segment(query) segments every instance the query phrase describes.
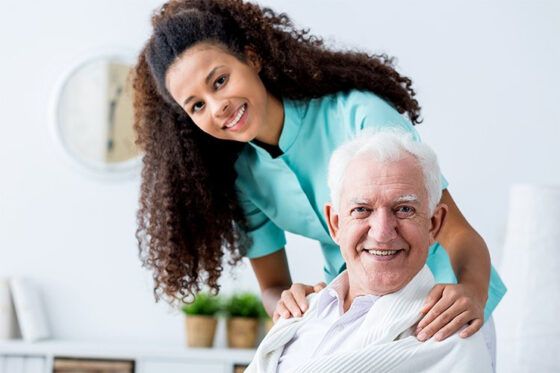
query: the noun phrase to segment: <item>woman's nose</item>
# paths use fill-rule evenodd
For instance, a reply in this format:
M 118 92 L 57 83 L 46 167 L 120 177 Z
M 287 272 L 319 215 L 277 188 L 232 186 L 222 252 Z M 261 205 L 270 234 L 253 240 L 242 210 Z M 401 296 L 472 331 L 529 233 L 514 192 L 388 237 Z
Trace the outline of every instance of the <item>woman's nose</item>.
M 212 103 L 214 116 L 217 118 L 221 118 L 223 119 L 231 114 L 230 111 L 231 104 L 230 104 L 229 100 L 224 99 L 222 100 L 216 100 Z

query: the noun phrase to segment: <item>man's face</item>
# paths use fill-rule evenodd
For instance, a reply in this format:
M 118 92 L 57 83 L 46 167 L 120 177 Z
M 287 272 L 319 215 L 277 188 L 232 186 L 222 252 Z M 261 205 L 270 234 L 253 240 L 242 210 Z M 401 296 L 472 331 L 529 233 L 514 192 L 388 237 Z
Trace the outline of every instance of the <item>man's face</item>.
M 350 296 L 365 294 L 383 295 L 397 291 L 406 285 L 419 271 L 425 263 L 429 247 L 441 225 L 446 209 L 445 205 L 438 205 L 433 216 L 429 214 L 427 193 L 421 168 L 414 156 L 408 156 L 398 161 L 385 164 L 371 160 L 367 155 L 359 155 L 349 163 L 341 188 L 340 205 L 337 212 L 328 204 L 325 209 L 332 237 L 339 245 L 347 266 L 350 283 Z

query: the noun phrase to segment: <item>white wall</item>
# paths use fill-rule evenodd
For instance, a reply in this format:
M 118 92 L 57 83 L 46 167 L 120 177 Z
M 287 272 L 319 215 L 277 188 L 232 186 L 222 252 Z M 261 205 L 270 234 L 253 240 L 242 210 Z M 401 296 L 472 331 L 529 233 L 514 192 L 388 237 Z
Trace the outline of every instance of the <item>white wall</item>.
M 1 110 L 0 163 L 2 178 L 0 185 L 0 276 L 26 275 L 40 283 L 55 337 L 79 339 L 109 339 L 183 343 L 181 316 L 171 313 L 165 305 L 153 303 L 149 274 L 140 268 L 134 236 L 139 179 L 111 183 L 87 176 L 74 168 L 61 156 L 50 134 L 48 111 L 55 84 L 68 69 L 85 55 L 116 48 L 137 51 L 149 33 L 149 15 L 159 0 L 84 1 L 59 0 L 33 3 L 3 1 L 0 16 L 0 106 Z M 555 1 L 453 1 L 382 1 L 268 0 L 260 2 L 289 14 L 300 24 L 340 46 L 361 48 L 397 56 L 399 69 L 414 80 L 425 120 L 418 128 L 424 139 L 437 150 L 452 193 L 468 220 L 485 236 L 495 260 L 499 260 L 510 184 L 517 182 L 560 184 L 558 140 L 560 119 L 558 100 L 560 53 L 560 4 Z M 288 251 L 294 280 L 309 282 L 321 280 L 322 259 L 316 243 L 290 235 Z M 237 270 L 237 281 L 224 286 L 226 292 L 233 288 L 258 289 L 248 266 Z

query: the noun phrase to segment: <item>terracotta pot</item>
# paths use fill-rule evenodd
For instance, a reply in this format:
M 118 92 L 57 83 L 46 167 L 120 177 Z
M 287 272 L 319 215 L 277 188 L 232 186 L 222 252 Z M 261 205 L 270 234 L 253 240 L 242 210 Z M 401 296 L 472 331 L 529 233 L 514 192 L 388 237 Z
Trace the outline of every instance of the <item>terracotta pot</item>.
M 233 348 L 254 348 L 256 344 L 259 320 L 255 318 L 234 317 L 227 320 L 227 333 L 228 347 Z
M 186 318 L 186 323 L 187 345 L 190 347 L 212 347 L 216 330 L 217 320 L 214 316 L 187 315 Z

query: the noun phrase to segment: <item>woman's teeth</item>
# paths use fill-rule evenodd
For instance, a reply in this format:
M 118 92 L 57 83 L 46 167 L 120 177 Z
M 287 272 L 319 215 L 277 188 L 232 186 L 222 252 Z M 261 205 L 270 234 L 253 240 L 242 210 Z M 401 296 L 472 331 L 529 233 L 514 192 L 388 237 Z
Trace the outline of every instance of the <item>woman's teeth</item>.
M 246 104 L 244 104 L 239 110 L 235 118 L 229 123 L 224 127 L 229 128 L 230 128 L 236 125 L 244 113 L 246 109 Z
M 387 256 L 396 254 L 399 250 L 367 250 L 370 254 L 374 255 L 383 256 Z

